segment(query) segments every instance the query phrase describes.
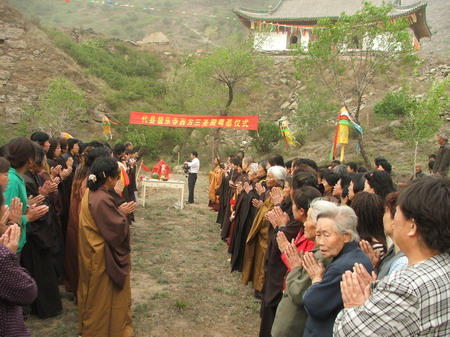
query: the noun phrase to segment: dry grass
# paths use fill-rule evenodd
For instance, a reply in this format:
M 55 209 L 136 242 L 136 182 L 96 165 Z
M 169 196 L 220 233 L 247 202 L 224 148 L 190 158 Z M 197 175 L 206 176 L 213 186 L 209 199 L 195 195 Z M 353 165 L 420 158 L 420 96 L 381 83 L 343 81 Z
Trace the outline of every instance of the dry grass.
M 187 336 L 217 336 L 256 336 L 259 326 L 259 305 L 253 302 L 251 287 L 243 286 L 240 282 L 240 275 L 230 272 L 227 249 L 219 236 L 219 225 L 215 223 L 216 213 L 210 212 L 207 206 L 207 175 L 199 175 L 196 188 L 196 203 L 180 210 L 170 207 L 177 199 L 174 190 L 155 189 L 152 194 L 152 200 L 145 209 L 140 207 L 136 213 L 136 221 L 132 227 L 132 279 L 133 319 L 136 336 Z M 77 336 L 77 316 L 76 305 L 64 298 L 64 314 L 56 318 L 41 320 L 31 317 L 27 325 L 34 336 Z M 186 180 L 182 175 L 176 178 Z

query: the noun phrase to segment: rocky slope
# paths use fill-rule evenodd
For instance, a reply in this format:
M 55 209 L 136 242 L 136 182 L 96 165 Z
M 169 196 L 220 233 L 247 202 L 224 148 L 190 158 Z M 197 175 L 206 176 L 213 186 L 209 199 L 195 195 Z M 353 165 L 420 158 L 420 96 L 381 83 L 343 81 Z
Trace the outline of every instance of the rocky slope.
M 24 18 L 22 14 L 4 3 L 0 1 L 0 116 L 2 116 L 3 123 L 12 126 L 17 125 L 24 117 L 24 110 L 38 101 L 40 95 L 47 87 L 50 80 L 58 76 L 62 76 L 69 79 L 84 91 L 88 100 L 95 106 L 98 101 L 96 94 L 96 89 L 104 84 L 94 78 L 89 78 L 83 73 L 83 69 L 64 53 L 54 46 L 45 33 L 37 26 Z

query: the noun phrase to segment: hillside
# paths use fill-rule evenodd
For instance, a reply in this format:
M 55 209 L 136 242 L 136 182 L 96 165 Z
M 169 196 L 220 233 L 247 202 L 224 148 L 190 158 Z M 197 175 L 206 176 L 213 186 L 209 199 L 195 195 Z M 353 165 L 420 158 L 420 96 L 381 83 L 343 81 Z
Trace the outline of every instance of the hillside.
M 170 39 L 172 48 L 176 50 L 194 50 L 211 46 L 219 43 L 228 36 L 237 32 L 245 32 L 243 27 L 232 12 L 233 8 L 240 6 L 262 8 L 267 8 L 267 4 L 276 3 L 276 0 L 246 0 L 242 1 L 232 0 L 225 1 L 215 0 L 157 0 L 150 3 L 145 0 L 117 1 L 103 1 L 71 0 L 67 3 L 63 0 L 45 0 L 39 1 L 7 0 L 8 3 L 21 10 L 43 25 L 51 27 L 63 27 L 91 29 L 104 35 L 125 40 L 138 41 L 153 32 L 162 32 Z
M 152 32 L 162 32 L 170 38 L 172 49 L 177 50 L 195 50 L 221 44 L 226 37 L 234 33 L 241 33 L 245 31 L 242 25 L 231 10 L 237 7 L 242 7 L 264 9 L 269 5 L 275 6 L 279 0 L 229 0 L 225 1 L 215 0 L 157 0 L 150 2 L 145 0 L 113 1 L 69 0 L 66 4 L 65 0 L 7 0 L 7 2 L 31 16 L 44 26 L 59 27 L 91 28 L 96 32 L 112 37 L 128 40 L 138 41 Z M 448 56 L 450 49 L 450 22 L 447 17 L 450 10 L 450 2 L 446 0 L 429 0 L 427 8 L 427 20 L 433 34 L 432 39 L 423 39 L 423 52 Z M 406 1 L 412 3 L 417 1 Z
M 106 104 L 103 94 L 109 89 L 108 84 L 78 64 L 68 55 L 58 48 L 43 30 L 16 10 L 0 1 L 0 26 L 4 28 L 6 41 L 0 45 L 0 115 L 4 120 L 0 141 L 4 141 L 20 132 L 24 108 L 37 104 L 40 94 L 47 89 L 49 81 L 58 76 L 65 77 L 82 89 L 89 103 L 89 118 L 82 128 L 74 128 L 69 121 L 66 131 L 84 139 L 101 139 L 100 117 L 104 112 L 125 115 L 131 110 L 140 106 L 144 109 L 154 109 L 159 112 L 171 112 L 157 110 L 160 103 L 157 99 L 146 107 L 138 102 L 116 107 Z M 275 121 L 283 115 L 295 122 L 310 93 L 306 91 L 303 83 L 295 78 L 292 56 L 271 56 L 273 63 L 269 71 L 263 70 L 259 73 L 262 90 L 255 92 L 239 92 L 243 95 L 250 95 L 250 105 L 234 108 L 240 113 L 261 115 L 263 120 Z M 399 125 L 399 121 L 385 120 L 375 117 L 373 111 L 373 105 L 384 97 L 387 92 L 395 91 L 410 80 L 412 69 L 400 65 L 388 74 L 375 82 L 373 88 L 364 99 L 364 108 L 361 120 L 366 131 L 365 139 L 370 158 L 383 154 L 394 163 L 394 170 L 409 173 L 412 159 L 412 149 L 395 139 L 394 125 Z M 327 161 L 333 135 L 336 112 L 340 105 L 330 100 L 331 106 L 318 109 L 316 119 L 317 126 L 312 130 L 307 131 L 303 122 L 290 123 L 294 132 L 303 132 L 301 149 L 285 149 L 281 141 L 275 150 L 283 153 L 286 157 L 301 156 L 309 157 L 321 162 Z M 424 93 L 434 79 L 447 76 L 450 71 L 450 65 L 448 59 L 436 57 L 425 57 L 417 78 L 417 83 L 412 84 L 417 94 Z M 222 150 L 227 151 L 242 148 L 252 152 L 247 133 L 240 131 L 226 131 Z M 146 52 L 156 55 L 166 67 L 162 77 L 168 77 L 175 67 L 183 62 L 184 54 L 169 48 L 170 53 L 156 50 Z M 179 132 L 176 137 L 181 137 L 184 150 L 188 151 L 189 146 L 197 146 L 205 149 L 209 147 L 209 137 L 203 138 L 205 133 L 185 133 Z M 100 37 L 89 30 L 68 30 L 74 42 L 83 41 Z M 424 160 L 427 154 L 436 148 L 435 141 L 432 137 L 428 143 L 420 148 L 420 160 Z M 174 147 L 178 140 L 173 138 L 173 134 L 163 135 L 165 151 Z M 356 141 L 351 138 L 346 157 L 347 160 L 358 159 L 355 151 Z M 124 128 L 116 126 L 114 132 L 125 135 Z M 209 154 L 204 149 L 203 159 L 209 161 Z M 135 47 L 138 52 L 143 51 L 143 47 Z M 186 135 L 191 135 L 186 142 Z
M 24 122 L 24 110 L 36 104 L 41 93 L 48 87 L 49 81 L 53 78 L 60 76 L 68 78 L 81 89 L 95 110 L 100 101 L 97 93 L 104 84 L 96 78 L 87 76 L 83 73 L 83 69 L 64 53 L 53 45 L 47 36 L 39 27 L 25 19 L 21 13 L 4 3 L 0 2 L 0 27 L 4 28 L 3 32 L 5 41 L 0 47 L 0 114 L 3 120 L 2 140 L 11 135 L 11 125 L 15 131 L 20 122 Z M 81 133 L 89 134 L 95 125 L 87 124 L 87 129 Z M 80 130 L 67 129 L 68 133 Z

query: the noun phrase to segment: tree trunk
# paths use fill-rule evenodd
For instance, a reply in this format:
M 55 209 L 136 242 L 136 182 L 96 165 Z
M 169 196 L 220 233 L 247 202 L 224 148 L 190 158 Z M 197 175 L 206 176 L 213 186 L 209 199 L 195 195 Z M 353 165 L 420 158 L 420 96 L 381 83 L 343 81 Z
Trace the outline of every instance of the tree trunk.
M 220 157 L 219 148 L 220 143 L 221 139 L 221 128 L 215 128 L 213 131 L 213 137 L 212 156 L 212 160 L 214 163 L 214 158 L 216 157 Z
M 419 144 L 417 140 L 415 143 L 415 146 L 414 158 L 413 175 L 412 174 L 413 180 L 417 177 L 415 175 L 416 171 L 415 173 L 415 168 L 417 161 L 418 144 Z
M 213 161 L 215 157 L 220 157 L 219 149 L 221 138 L 221 128 L 216 128 L 213 133 L 213 137 L 212 158 Z M 234 93 L 233 86 L 231 82 L 225 82 L 228 88 L 228 99 L 224 109 L 220 112 L 220 116 L 228 116 L 228 109 L 232 103 L 232 102 L 234 98 Z
M 234 92 L 232 83 L 228 82 L 226 82 L 226 84 L 228 88 L 228 100 L 225 106 L 225 109 L 226 115 L 228 111 L 227 110 L 230 106 L 231 105 L 234 98 Z
M 365 150 L 364 143 L 362 135 L 358 133 L 358 141 L 360 153 L 368 169 L 370 170 L 372 165 L 367 154 Z

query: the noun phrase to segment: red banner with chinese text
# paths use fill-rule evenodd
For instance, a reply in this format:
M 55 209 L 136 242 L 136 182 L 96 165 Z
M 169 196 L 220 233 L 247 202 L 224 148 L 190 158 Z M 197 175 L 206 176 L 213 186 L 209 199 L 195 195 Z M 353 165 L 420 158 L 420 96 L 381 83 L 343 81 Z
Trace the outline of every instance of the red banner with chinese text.
M 258 129 L 259 116 L 205 116 L 183 115 L 172 114 L 152 113 L 146 113 L 131 111 L 130 114 L 129 124 L 135 124 L 157 126 L 186 127 L 216 127 L 237 129 L 256 130 Z

